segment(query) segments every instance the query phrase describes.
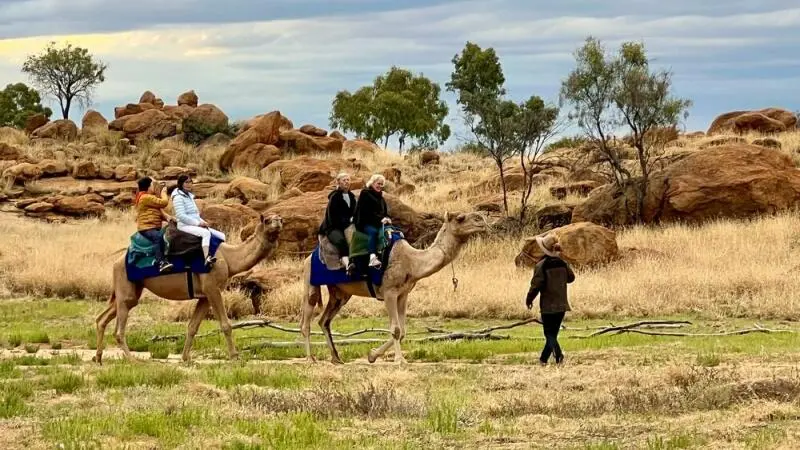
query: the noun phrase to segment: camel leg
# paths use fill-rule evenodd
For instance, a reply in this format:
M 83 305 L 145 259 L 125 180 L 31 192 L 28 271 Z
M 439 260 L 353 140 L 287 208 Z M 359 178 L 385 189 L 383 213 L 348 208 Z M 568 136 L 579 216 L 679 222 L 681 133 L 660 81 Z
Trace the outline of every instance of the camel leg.
M 311 322 L 313 318 L 314 312 L 317 304 L 321 304 L 321 293 L 320 288 L 306 284 L 306 291 L 303 298 L 303 308 L 301 322 L 301 333 L 304 339 L 306 355 L 307 360 L 311 362 L 315 362 L 315 359 L 311 352 L 311 344 L 310 340 L 311 332 Z
M 187 328 L 187 334 L 182 354 L 182 358 L 184 362 L 189 362 L 191 359 L 191 349 L 193 342 L 193 340 L 205 315 L 209 308 L 209 301 L 204 297 L 198 298 L 198 300 Z
M 329 288 L 330 299 L 322 316 L 320 319 L 319 324 L 322 329 L 331 352 L 331 362 L 334 364 L 343 364 L 333 341 L 330 326 L 332 320 L 339 311 L 349 300 L 351 296 L 345 295 L 334 288 Z
M 390 324 L 389 329 L 392 330 L 392 336 L 382 345 L 377 349 L 372 349 L 368 354 L 368 362 L 373 363 L 389 349 L 393 345 L 395 345 L 395 350 L 399 352 L 399 340 L 401 333 L 401 329 L 398 322 L 398 314 L 397 295 L 393 293 L 392 294 L 386 293 L 384 297 L 384 300 L 390 320 Z M 398 362 L 397 355 L 395 355 L 395 361 Z
M 115 318 L 117 314 L 116 297 L 115 292 L 112 292 L 106 309 L 101 313 L 100 313 L 96 319 L 96 337 L 97 341 L 96 346 L 96 354 L 92 361 L 102 365 L 102 357 L 104 346 L 104 337 L 106 328 L 109 322 Z
M 398 324 L 400 329 L 399 338 L 395 339 L 394 347 L 395 353 L 395 363 L 405 363 L 406 361 L 401 350 L 401 344 L 405 337 L 406 331 L 405 323 L 406 315 L 406 307 L 408 294 L 403 294 L 398 297 Z
M 229 356 L 230 359 L 236 359 L 238 355 L 232 336 L 232 326 L 228 317 L 227 316 L 221 293 L 217 288 L 210 288 L 206 294 L 209 303 L 217 318 L 220 323 L 220 327 L 225 337 Z
M 117 324 L 115 337 L 119 347 L 121 348 L 125 357 L 129 361 L 136 361 L 136 360 L 131 353 L 126 340 L 125 333 L 129 311 L 135 307 L 138 303 L 139 296 L 141 295 L 141 290 L 137 288 L 135 297 L 129 301 L 123 298 L 117 297 Z

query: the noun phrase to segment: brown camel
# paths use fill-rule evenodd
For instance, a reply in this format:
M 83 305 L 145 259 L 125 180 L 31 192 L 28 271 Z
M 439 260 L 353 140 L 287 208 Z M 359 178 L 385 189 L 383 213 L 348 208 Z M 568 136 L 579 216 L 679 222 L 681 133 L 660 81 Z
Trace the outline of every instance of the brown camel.
M 405 321 L 408 294 L 412 291 L 418 281 L 433 275 L 455 259 L 462 247 L 472 235 L 488 230 L 488 225 L 482 215 L 473 212 L 464 214 L 446 214 L 444 222 L 433 244 L 425 250 L 417 250 L 404 240 L 397 242 L 391 251 L 381 285 L 375 287 L 376 296 L 384 301 L 389 316 L 392 335 L 380 348 L 371 350 L 368 355 L 368 362 L 372 363 L 394 344 L 395 362 L 400 363 L 405 362 L 400 345 L 405 335 Z M 333 318 L 352 296 L 371 297 L 366 282 L 353 282 L 328 286 L 329 300 L 319 321 L 331 352 L 332 362 L 336 364 L 342 364 L 331 335 L 330 325 Z M 317 305 L 323 305 L 320 287 L 310 285 L 310 273 L 311 261 L 309 256 L 304 263 L 305 288 L 301 326 L 301 331 L 304 338 L 307 358 L 312 361 L 310 338 L 311 321 Z
M 221 244 L 216 253 L 217 261 L 211 271 L 205 274 L 193 274 L 194 297 L 189 292 L 186 273 L 168 274 L 146 279 L 135 284 L 127 279 L 124 256 L 113 265 L 113 290 L 106 309 L 96 318 L 97 332 L 97 351 L 93 361 L 100 363 L 102 359 L 105 328 L 112 319 L 117 318 L 115 339 L 129 361 L 134 359 L 126 343 L 125 332 L 129 311 L 137 305 L 144 288 L 165 299 L 181 301 L 199 299 L 189 322 L 187 334 L 182 356 L 184 361 L 189 361 L 192 343 L 201 322 L 210 306 L 217 317 L 226 339 L 228 352 L 231 359 L 236 358 L 238 354 L 232 338 L 232 328 L 226 312 L 221 293 L 231 276 L 250 269 L 273 252 L 277 245 L 278 236 L 283 226 L 281 216 L 266 217 L 262 215 L 254 233 L 249 239 L 239 245 Z

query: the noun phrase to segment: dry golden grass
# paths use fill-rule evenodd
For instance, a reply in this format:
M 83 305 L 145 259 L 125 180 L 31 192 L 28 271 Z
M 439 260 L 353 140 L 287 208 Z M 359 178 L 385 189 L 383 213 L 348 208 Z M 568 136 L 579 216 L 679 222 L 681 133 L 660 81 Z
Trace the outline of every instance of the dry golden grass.
M 572 315 L 579 317 L 661 316 L 679 314 L 696 314 L 706 317 L 744 317 L 786 319 L 800 319 L 800 303 L 794 293 L 800 290 L 800 280 L 793 275 L 800 265 L 800 254 L 796 250 L 800 228 L 800 222 L 793 213 L 750 221 L 722 221 L 702 227 L 670 226 L 663 228 L 634 228 L 618 233 L 619 246 L 654 250 L 658 256 L 647 254 L 629 258 L 600 269 L 579 272 L 577 281 L 571 286 Z M 59 225 L 35 222 L 0 214 L 0 233 L 14 245 L 5 247 L 0 255 L 0 278 L 6 290 L 44 296 L 107 298 L 110 287 L 110 267 L 115 257 L 110 255 L 128 244 L 130 235 L 135 231 L 132 213 L 111 213 L 109 219 Z M 470 242 L 454 265 L 460 282 L 458 290 L 453 292 L 450 266 L 419 284 L 410 297 L 409 315 L 480 318 L 520 318 L 529 314 L 522 304 L 531 273 L 513 266 L 513 260 L 521 246 L 517 239 L 490 237 Z M 303 286 L 296 282 L 271 293 L 262 304 L 268 316 L 296 319 Z M 344 316 L 367 316 L 383 314 L 383 304 L 369 299 L 354 299 L 343 310 Z M 246 302 L 236 308 L 247 312 L 250 299 L 239 294 L 231 296 L 230 302 Z M 300 260 L 277 262 L 284 267 L 300 267 Z

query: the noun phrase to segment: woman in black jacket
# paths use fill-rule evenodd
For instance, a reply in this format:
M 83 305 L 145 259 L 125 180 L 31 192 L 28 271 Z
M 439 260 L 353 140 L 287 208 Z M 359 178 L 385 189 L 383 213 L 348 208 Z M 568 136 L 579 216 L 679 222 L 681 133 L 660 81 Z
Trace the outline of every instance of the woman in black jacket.
M 351 225 L 356 208 L 356 199 L 354 194 L 350 190 L 351 179 L 349 174 L 345 173 L 340 173 L 335 179 L 336 187 L 329 195 L 325 215 L 318 231 L 319 235 L 325 235 L 338 250 L 342 263 L 348 271 L 352 271 L 353 268 L 349 259 L 349 247 L 344 233 L 345 229 Z
M 383 188 L 386 181 L 382 175 L 376 174 L 370 178 L 365 187 L 360 193 L 356 209 L 354 222 L 357 230 L 369 236 L 368 246 L 370 254 L 369 259 L 369 267 L 378 267 L 382 266 L 380 260 L 377 256 L 378 235 L 382 225 L 391 224 L 391 220 L 388 216 L 388 207 L 383 195 Z

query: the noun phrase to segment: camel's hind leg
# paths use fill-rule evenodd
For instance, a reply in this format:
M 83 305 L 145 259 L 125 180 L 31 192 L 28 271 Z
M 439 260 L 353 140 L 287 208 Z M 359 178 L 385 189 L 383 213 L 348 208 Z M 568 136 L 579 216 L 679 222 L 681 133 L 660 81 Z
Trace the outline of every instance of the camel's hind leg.
M 238 356 L 238 352 L 234 343 L 232 335 L 232 326 L 226 312 L 221 292 L 216 287 L 212 287 L 206 292 L 206 296 L 211 307 L 220 323 L 220 327 L 225 337 L 229 356 L 230 359 L 236 359 Z
M 330 328 L 331 321 L 339 311 L 349 300 L 351 296 L 345 294 L 335 288 L 329 287 L 330 298 L 325 310 L 320 319 L 319 323 L 322 329 L 331 352 L 331 362 L 334 364 L 343 364 L 343 363 L 334 344 Z
M 311 332 L 311 322 L 313 318 L 316 306 L 322 304 L 322 297 L 320 288 L 316 286 L 312 286 L 307 283 L 305 288 L 305 292 L 303 298 L 303 308 L 300 326 L 305 345 L 306 357 L 310 361 L 314 363 L 315 359 L 311 352 L 311 344 L 310 340 Z
M 198 300 L 187 328 L 187 334 L 182 354 L 183 361 L 188 362 L 191 360 L 191 349 L 193 342 L 195 336 L 203 319 L 205 316 L 209 308 L 209 303 L 207 298 L 201 296 Z

